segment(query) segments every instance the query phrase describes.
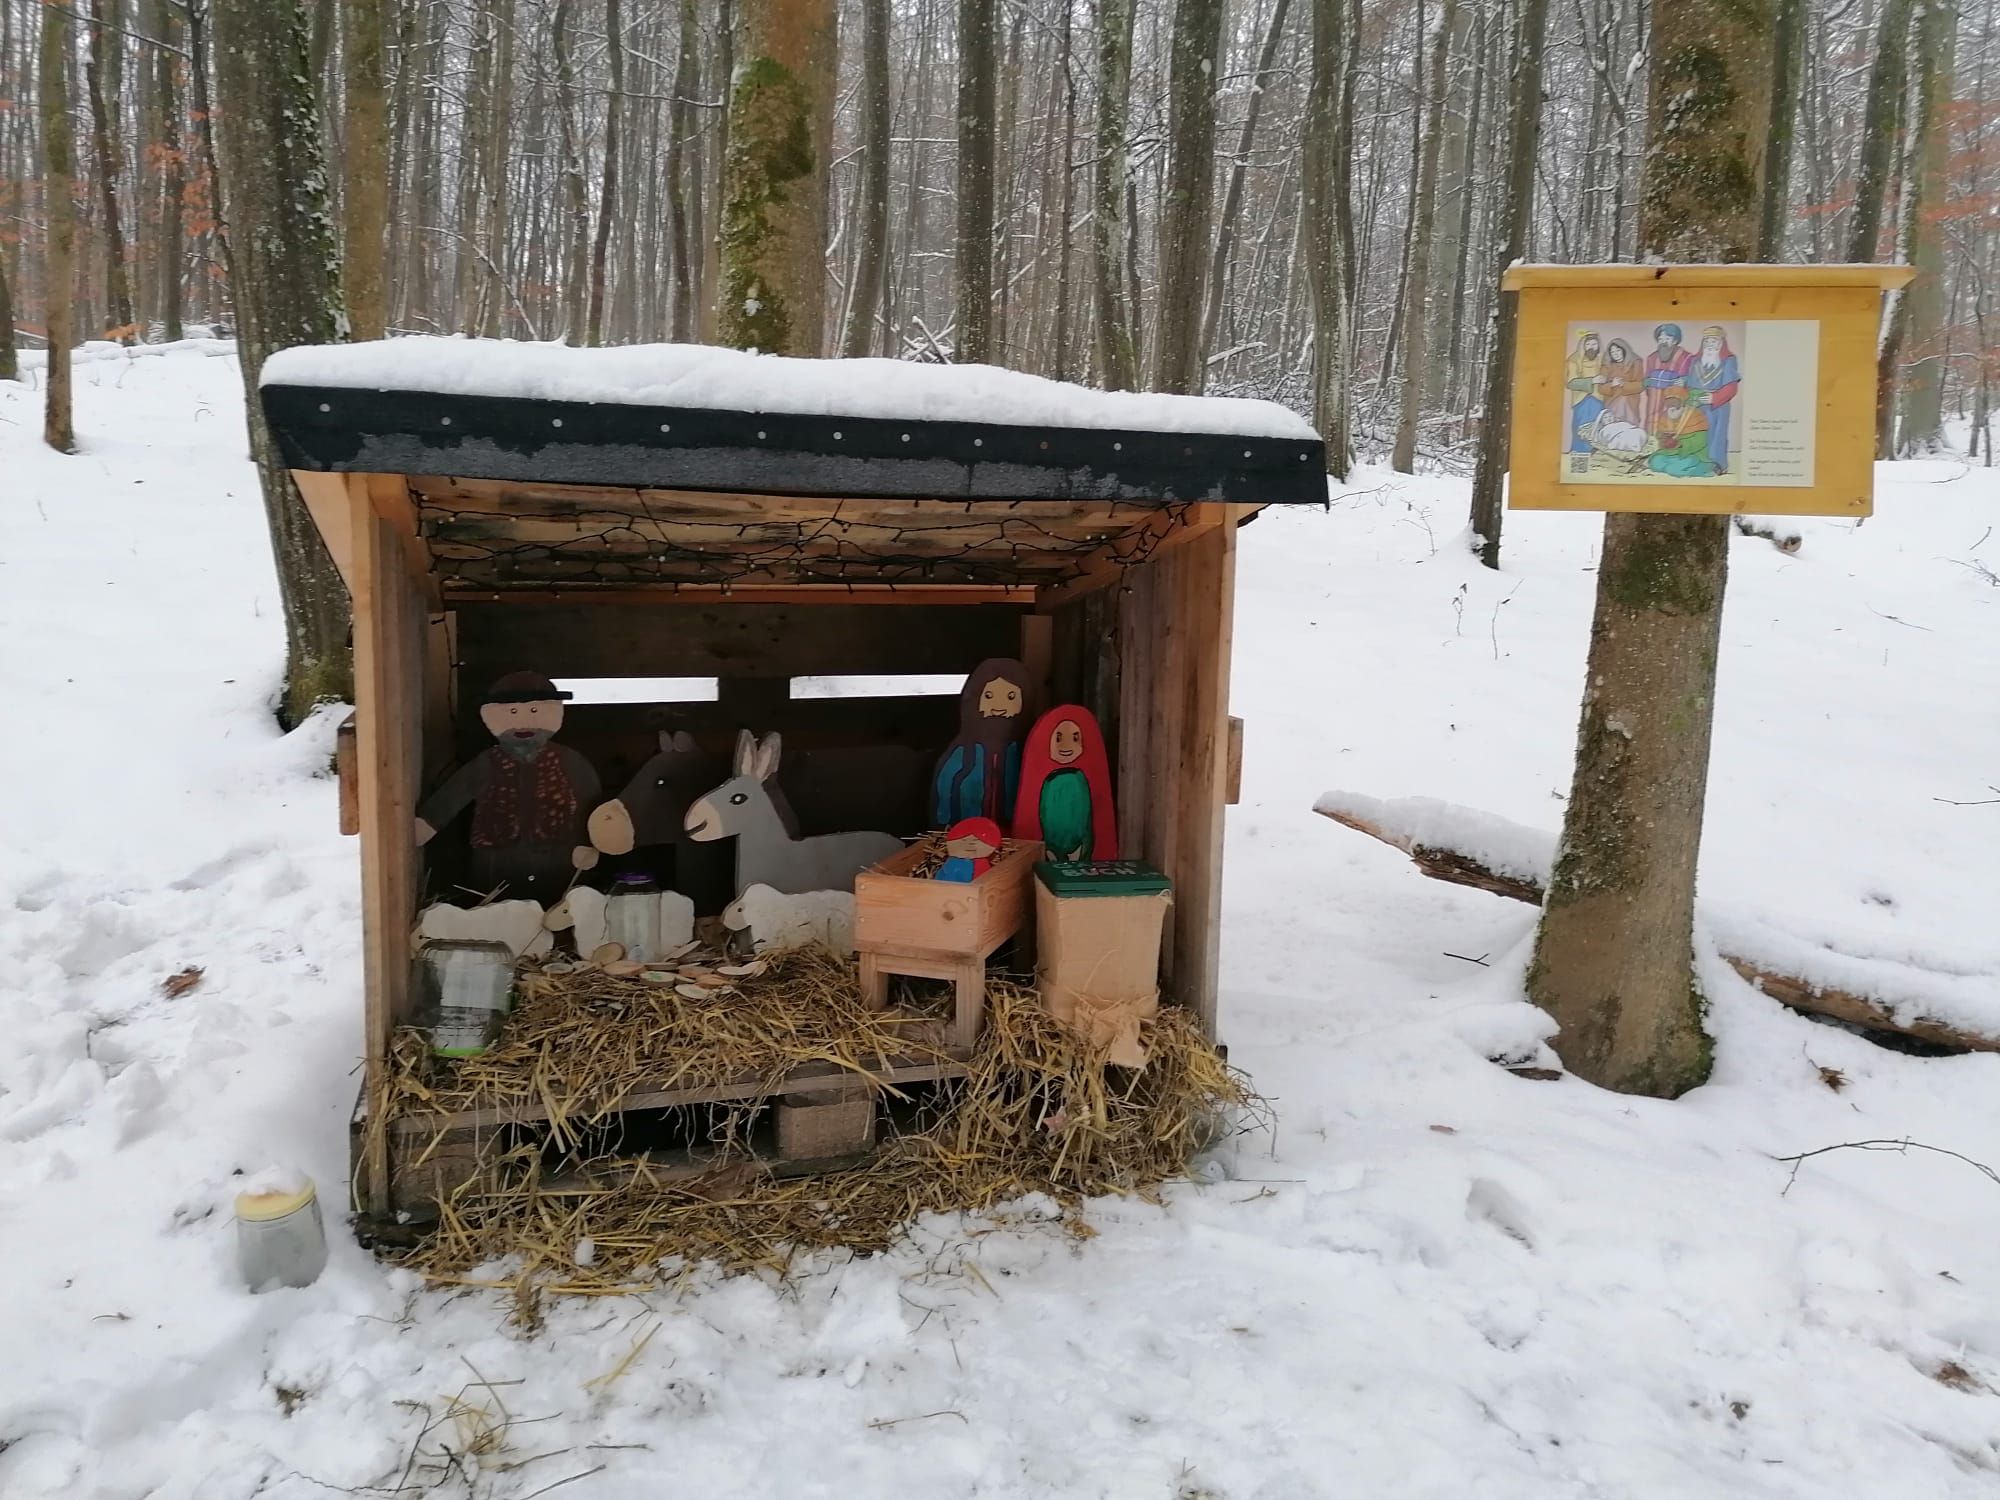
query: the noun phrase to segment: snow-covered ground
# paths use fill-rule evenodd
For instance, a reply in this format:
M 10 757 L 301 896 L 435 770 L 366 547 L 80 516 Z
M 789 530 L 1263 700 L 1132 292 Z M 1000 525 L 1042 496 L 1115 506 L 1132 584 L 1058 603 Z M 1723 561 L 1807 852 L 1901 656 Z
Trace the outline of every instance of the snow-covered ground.
M 225 346 L 80 366 L 77 457 L 42 450 L 38 390 L 0 384 L 0 688 L 18 712 L 0 756 L 0 1495 L 225 1499 L 354 1493 L 507 1496 L 643 1496 L 1461 1497 L 1990 1496 L 2000 1485 L 2000 1184 L 1938 1154 L 1834 1152 L 1793 1171 L 1773 1157 L 1848 1140 L 1906 1137 L 2000 1164 L 2000 1056 L 1913 1060 L 1778 1009 L 1711 962 L 1716 1080 L 1673 1105 L 1510 1075 L 1487 1056 L 1532 1053 L 1547 1024 L 1518 998 L 1528 908 L 1422 879 L 1402 857 L 1309 812 L 1322 791 L 1434 796 L 1553 830 L 1566 791 L 1597 537 L 1591 518 L 1510 516 L 1506 571 L 1482 572 L 1459 547 L 1463 485 L 1364 472 L 1328 513 L 1267 513 L 1245 532 L 1234 709 L 1248 721 L 1244 804 L 1232 814 L 1223 1027 L 1233 1055 L 1279 1103 L 1277 1136 L 1243 1141 L 1231 1180 L 1177 1189 L 1165 1207 L 1106 1201 L 1081 1247 L 1031 1225 L 926 1223 L 903 1250 L 794 1281 L 700 1280 L 683 1295 L 558 1305 L 539 1335 L 519 1334 L 493 1294 L 426 1292 L 341 1239 L 315 1288 L 250 1297 L 233 1281 L 229 1174 L 297 1164 L 340 1201 L 359 1021 L 355 845 L 337 837 L 325 722 L 280 738 L 267 712 L 279 665 L 279 614 Z M 1881 469 L 1877 517 L 1864 525 L 1807 522 L 1795 557 L 1749 537 L 1735 543 L 1702 894 L 1711 924 L 1956 981 L 2000 1010 L 2000 805 L 1952 806 L 2000 794 L 2000 643 L 2000 480 L 1936 461 Z M 160 982 L 191 964 L 207 977 L 178 1000 Z

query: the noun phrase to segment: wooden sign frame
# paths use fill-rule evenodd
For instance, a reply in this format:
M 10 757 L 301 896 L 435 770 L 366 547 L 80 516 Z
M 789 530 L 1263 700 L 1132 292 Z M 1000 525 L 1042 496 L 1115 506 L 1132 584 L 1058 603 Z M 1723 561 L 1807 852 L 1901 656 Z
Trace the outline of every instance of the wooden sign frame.
M 1872 513 L 1877 349 L 1883 291 L 1905 286 L 1916 273 L 1905 265 L 1772 265 L 1516 265 L 1503 274 L 1502 289 L 1519 293 L 1510 442 L 1509 508 L 1603 512 L 1868 516 Z M 1786 385 L 1786 406 L 1812 422 L 1811 444 L 1799 443 L 1798 465 L 1781 483 L 1684 477 L 1621 483 L 1598 477 L 1582 483 L 1565 479 L 1572 409 L 1565 371 L 1573 350 L 1572 329 L 1605 325 L 1655 326 L 1677 324 L 1693 349 L 1704 326 L 1816 326 L 1816 398 L 1805 403 Z M 1756 377 L 1754 362 L 1746 362 L 1745 389 Z

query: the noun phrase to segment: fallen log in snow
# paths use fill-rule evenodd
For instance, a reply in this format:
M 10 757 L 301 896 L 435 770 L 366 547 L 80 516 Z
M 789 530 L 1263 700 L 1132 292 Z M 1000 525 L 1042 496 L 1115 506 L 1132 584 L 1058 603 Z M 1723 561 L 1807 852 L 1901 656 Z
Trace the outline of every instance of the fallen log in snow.
M 1328 792 L 1313 809 L 1329 819 L 1400 850 L 1427 876 L 1534 905 L 1541 903 L 1555 848 L 1554 836 L 1485 813 L 1426 798 L 1382 800 L 1344 792 Z M 1768 963 L 1725 952 L 1721 956 L 1753 987 L 1795 1010 L 1936 1045 L 1974 1051 L 2000 1052 L 2000 1038 L 1916 1012 L 1922 1001 L 1874 998 L 1783 972 Z

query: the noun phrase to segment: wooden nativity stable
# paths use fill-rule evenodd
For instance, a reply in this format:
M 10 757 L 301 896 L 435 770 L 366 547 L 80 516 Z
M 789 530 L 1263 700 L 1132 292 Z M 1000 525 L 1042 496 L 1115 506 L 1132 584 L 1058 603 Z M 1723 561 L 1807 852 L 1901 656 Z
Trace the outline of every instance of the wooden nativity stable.
M 1163 952 L 1162 992 L 1215 1026 L 1224 807 L 1232 798 L 1241 741 L 1227 713 L 1237 532 L 1263 505 L 1325 501 L 1325 453 L 1304 421 L 1268 403 L 1097 392 L 979 367 L 790 360 L 680 345 L 591 351 L 482 341 L 410 339 L 283 352 L 268 363 L 261 395 L 271 431 L 352 594 L 366 994 L 364 1102 L 387 1071 L 393 1030 L 412 1019 L 416 912 L 459 880 L 449 840 L 416 846 L 413 809 L 443 772 L 481 743 L 477 707 L 489 681 L 525 669 L 574 687 L 597 679 L 696 679 L 714 689 L 671 704 L 592 701 L 580 691 L 561 734 L 599 767 L 607 797 L 647 761 L 667 720 L 725 763 L 738 730 L 783 731 L 783 790 L 805 832 L 876 828 L 911 837 L 925 830 L 930 767 L 956 726 L 956 694 L 894 692 L 894 679 L 964 673 L 989 656 L 1018 657 L 1040 702 L 1086 705 L 1102 722 L 1115 778 L 1121 853 L 1151 861 L 1175 888 Z M 383 1132 L 357 1130 L 357 1179 L 368 1211 L 393 1209 Z M 682 851 L 671 881 L 711 914 L 729 898 L 727 874 Z M 800 679 L 891 679 L 860 696 L 810 696 Z

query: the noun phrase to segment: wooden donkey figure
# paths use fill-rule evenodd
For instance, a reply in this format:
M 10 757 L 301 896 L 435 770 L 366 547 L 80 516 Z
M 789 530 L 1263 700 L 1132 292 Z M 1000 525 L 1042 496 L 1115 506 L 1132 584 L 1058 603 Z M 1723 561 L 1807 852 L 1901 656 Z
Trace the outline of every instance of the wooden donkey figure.
M 851 890 L 858 871 L 900 850 L 902 842 L 892 834 L 868 831 L 835 833 L 800 839 L 789 813 L 775 798 L 769 783 L 779 765 L 781 738 L 775 731 L 759 741 L 749 730 L 739 731 L 732 778 L 695 800 L 688 808 L 684 827 L 691 840 L 708 841 L 734 836 L 737 840 L 736 889 L 739 896 L 753 884 L 762 884 L 786 894 L 825 890 Z

